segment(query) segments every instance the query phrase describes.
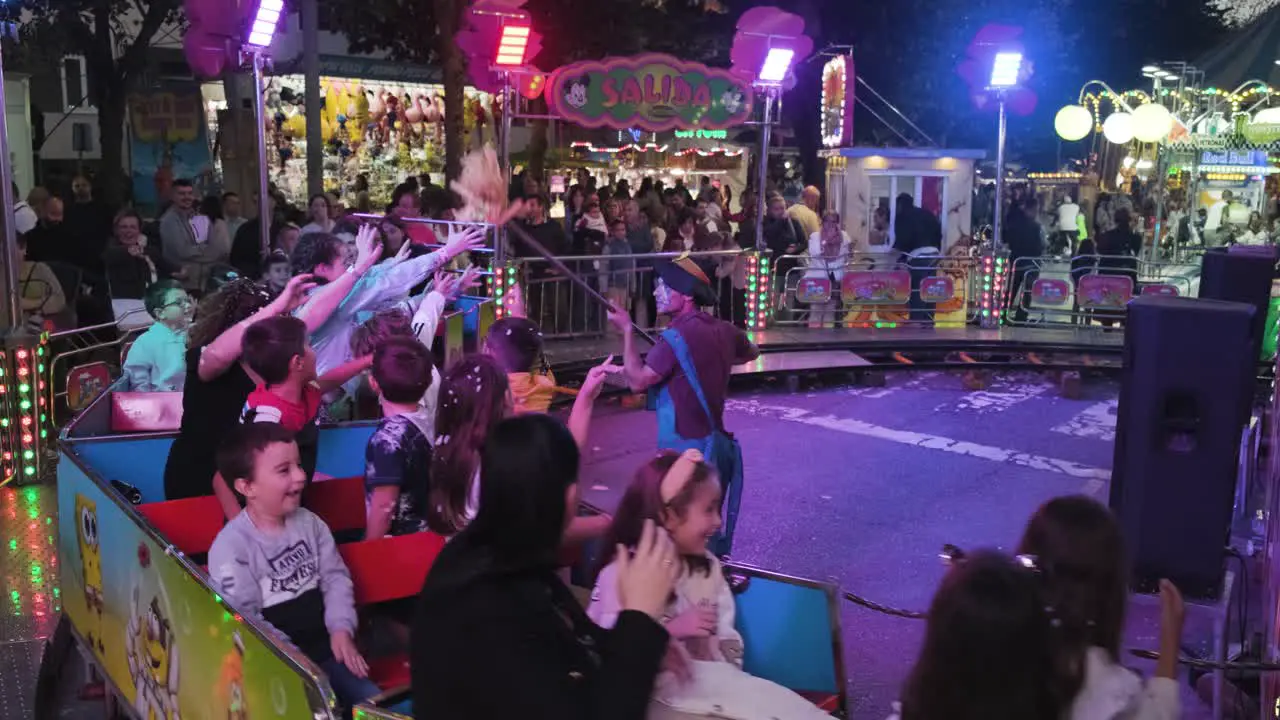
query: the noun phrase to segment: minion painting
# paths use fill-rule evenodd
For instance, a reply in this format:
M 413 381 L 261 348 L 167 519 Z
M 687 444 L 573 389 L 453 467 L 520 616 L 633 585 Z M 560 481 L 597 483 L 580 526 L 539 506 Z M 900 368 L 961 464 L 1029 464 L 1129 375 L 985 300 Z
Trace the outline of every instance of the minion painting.
M 105 651 L 102 635 L 102 617 L 104 609 L 104 597 L 102 587 L 102 569 L 96 503 L 79 494 L 75 494 L 76 534 L 80 552 L 82 571 L 82 580 L 88 617 L 85 635 L 89 648 L 101 656 Z
M 128 665 L 135 689 L 134 708 L 142 720 L 179 720 L 178 703 L 179 674 L 178 657 L 174 631 L 157 597 L 153 597 L 144 610 L 141 604 L 139 589 L 135 587 L 131 615 L 126 635 Z

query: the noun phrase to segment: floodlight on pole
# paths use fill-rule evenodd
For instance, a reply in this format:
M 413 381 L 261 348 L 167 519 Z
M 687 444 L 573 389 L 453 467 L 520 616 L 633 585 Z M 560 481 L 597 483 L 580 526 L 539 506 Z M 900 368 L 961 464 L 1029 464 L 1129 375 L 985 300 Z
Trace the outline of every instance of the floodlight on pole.
M 265 49 L 271 45 L 276 30 L 283 11 L 284 0 L 261 0 L 250 26 L 246 44 L 253 48 Z
M 502 27 L 502 34 L 497 49 L 494 64 L 501 67 L 519 67 L 524 65 L 526 60 L 525 56 L 529 43 L 531 28 L 526 25 L 507 24 Z
M 795 54 L 794 49 L 775 47 L 770 49 L 758 74 L 759 82 L 780 84 L 784 81 L 788 73 Z
M 990 84 L 991 88 L 1011 88 L 1017 85 L 1023 59 L 1021 52 L 1000 52 L 995 55 L 993 63 Z

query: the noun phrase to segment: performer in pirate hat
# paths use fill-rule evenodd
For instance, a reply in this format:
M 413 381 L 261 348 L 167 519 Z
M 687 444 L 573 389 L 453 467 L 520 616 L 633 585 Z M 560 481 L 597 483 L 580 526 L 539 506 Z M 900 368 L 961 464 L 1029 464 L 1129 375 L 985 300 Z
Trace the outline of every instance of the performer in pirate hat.
M 649 391 L 652 406 L 657 412 L 659 449 L 679 451 L 698 449 L 718 470 L 727 505 L 721 534 L 711 546 L 721 556 L 729 553 L 742 487 L 742 462 L 739 444 L 723 427 L 723 413 L 732 367 L 758 358 L 759 351 L 742 330 L 703 311 L 702 307 L 715 305 L 717 299 L 708 276 L 687 253 L 673 260 L 657 262 L 654 294 L 658 313 L 669 315 L 672 321 L 643 360 L 635 344 L 630 319 L 625 309 L 611 309 L 610 319 L 623 336 L 625 376 L 633 392 Z

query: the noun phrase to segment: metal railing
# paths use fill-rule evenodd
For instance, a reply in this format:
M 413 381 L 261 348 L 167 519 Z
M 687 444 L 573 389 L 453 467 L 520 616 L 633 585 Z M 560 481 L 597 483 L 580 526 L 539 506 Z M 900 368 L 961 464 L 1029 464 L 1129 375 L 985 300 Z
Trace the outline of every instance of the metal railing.
M 1063 325 L 1084 328 L 1120 327 L 1124 324 L 1125 306 L 1129 300 L 1140 295 L 1164 295 L 1195 296 L 1198 291 L 1200 268 L 1198 263 L 1151 261 L 1132 256 L 1096 255 L 1018 257 L 1011 265 L 1003 319 L 1005 324 L 1019 326 Z
M 607 319 L 606 311 L 566 277 L 561 276 L 546 259 L 539 257 L 513 258 L 523 290 L 526 312 L 530 320 L 539 323 L 547 339 L 572 339 L 598 337 L 614 332 Z M 655 282 L 653 261 L 677 258 L 682 253 L 648 253 L 607 255 L 557 256 L 558 260 L 589 283 L 614 304 L 628 307 L 637 326 L 647 332 L 661 328 L 653 297 Z M 689 252 L 715 285 L 719 301 L 709 309 L 716 317 L 739 324 L 745 323 L 745 250 Z
M 122 348 L 138 336 L 145 328 L 123 329 L 125 319 L 138 314 L 146 314 L 146 310 L 140 309 L 124 313 L 111 322 L 52 333 L 48 336 L 50 356 L 42 374 L 47 395 L 48 411 L 51 426 L 56 427 L 69 418 L 62 417 L 62 413 L 69 409 L 64 401 L 68 395 L 68 385 L 65 381 L 71 368 L 69 360 L 85 357 L 107 348 Z M 119 358 L 120 364 L 123 365 L 123 358 Z
M 837 327 L 895 327 L 907 325 L 942 327 L 962 326 L 977 320 L 980 279 L 977 259 L 965 256 L 938 255 L 913 257 L 894 252 L 880 253 L 857 253 L 831 260 L 803 255 L 783 256 L 776 261 L 772 289 L 775 312 L 773 323 L 780 326 Z

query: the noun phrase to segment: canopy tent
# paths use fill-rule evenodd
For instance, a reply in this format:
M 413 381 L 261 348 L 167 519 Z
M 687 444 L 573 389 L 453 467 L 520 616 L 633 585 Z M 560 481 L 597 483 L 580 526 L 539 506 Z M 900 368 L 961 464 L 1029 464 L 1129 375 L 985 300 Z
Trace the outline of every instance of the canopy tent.
M 1213 49 L 1195 60 L 1192 65 L 1204 73 L 1203 87 L 1212 87 L 1230 91 L 1251 80 L 1260 80 L 1274 87 L 1280 85 L 1280 65 L 1275 64 L 1280 57 L 1280 6 L 1276 6 L 1246 27 L 1233 34 Z

